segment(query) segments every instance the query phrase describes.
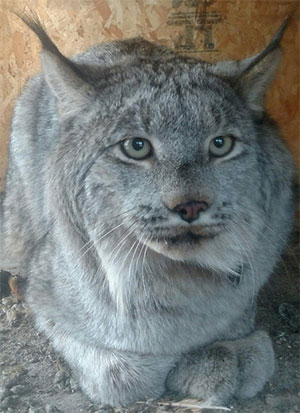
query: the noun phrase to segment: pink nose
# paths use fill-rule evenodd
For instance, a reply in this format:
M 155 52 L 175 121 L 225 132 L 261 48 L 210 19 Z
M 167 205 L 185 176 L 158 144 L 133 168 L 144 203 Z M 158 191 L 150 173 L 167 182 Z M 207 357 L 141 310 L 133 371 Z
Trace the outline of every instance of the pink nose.
M 193 222 L 194 221 L 198 218 L 200 212 L 201 212 L 205 211 L 208 207 L 208 205 L 206 201 L 188 201 L 190 202 L 183 203 L 176 206 L 173 210 L 173 211 L 178 213 L 181 217 L 181 218 L 189 223 Z

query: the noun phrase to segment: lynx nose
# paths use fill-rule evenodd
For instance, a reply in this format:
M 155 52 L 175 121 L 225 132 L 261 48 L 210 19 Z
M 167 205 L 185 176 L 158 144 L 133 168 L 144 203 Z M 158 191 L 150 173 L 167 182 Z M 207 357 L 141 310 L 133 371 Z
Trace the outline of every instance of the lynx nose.
M 198 218 L 200 212 L 201 212 L 205 211 L 208 207 L 208 203 L 205 201 L 188 201 L 190 202 L 183 203 L 176 206 L 173 210 L 173 211 L 178 213 L 181 217 L 181 218 L 189 223 L 193 222 L 194 221 Z

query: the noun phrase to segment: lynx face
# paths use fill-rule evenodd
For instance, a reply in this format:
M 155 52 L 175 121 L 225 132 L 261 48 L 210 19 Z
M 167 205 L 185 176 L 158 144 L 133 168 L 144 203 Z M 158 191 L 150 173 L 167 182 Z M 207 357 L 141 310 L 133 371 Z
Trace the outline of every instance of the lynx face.
M 154 71 L 149 73 L 143 88 L 137 85 L 129 90 L 120 85 L 118 110 L 112 109 L 100 122 L 102 130 L 99 134 L 98 144 L 101 148 L 101 153 L 92 166 L 85 180 L 85 199 L 82 213 L 86 216 L 89 232 L 100 249 L 106 246 L 110 250 L 120 239 L 124 239 L 123 247 L 114 250 L 123 256 L 132 247 L 137 257 L 144 245 L 173 260 L 188 261 L 226 271 L 235 271 L 252 251 L 264 219 L 263 204 L 260 194 L 261 179 L 257 166 L 257 159 L 260 149 L 254 124 L 249 110 L 229 85 L 198 67 L 183 64 L 169 69 L 168 76 L 162 67 L 159 75 Z

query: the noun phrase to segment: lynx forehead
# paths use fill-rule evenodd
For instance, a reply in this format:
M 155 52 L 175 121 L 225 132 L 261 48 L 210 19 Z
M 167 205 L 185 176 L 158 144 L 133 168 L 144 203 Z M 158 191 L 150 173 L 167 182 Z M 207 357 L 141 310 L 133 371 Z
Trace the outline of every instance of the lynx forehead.
M 120 406 L 142 399 L 158 397 L 167 389 L 189 396 L 203 399 L 207 405 L 226 403 L 233 397 L 253 397 L 272 375 L 274 363 L 272 345 L 267 333 L 254 328 L 255 304 L 257 293 L 272 271 L 288 237 L 292 223 L 292 201 L 291 184 L 293 169 L 290 155 L 264 110 L 264 95 L 275 74 L 280 56 L 279 44 L 287 23 L 283 24 L 267 48 L 257 55 L 241 61 L 229 61 L 213 64 L 181 56 L 170 50 L 139 38 L 97 45 L 70 60 L 60 53 L 38 21 L 20 16 L 42 41 L 42 73 L 29 81 L 15 108 L 10 147 L 10 163 L 5 196 L 3 226 L 6 256 L 20 256 L 24 272 L 29 275 L 27 297 L 38 327 L 50 340 L 71 366 L 84 391 L 93 401 Z

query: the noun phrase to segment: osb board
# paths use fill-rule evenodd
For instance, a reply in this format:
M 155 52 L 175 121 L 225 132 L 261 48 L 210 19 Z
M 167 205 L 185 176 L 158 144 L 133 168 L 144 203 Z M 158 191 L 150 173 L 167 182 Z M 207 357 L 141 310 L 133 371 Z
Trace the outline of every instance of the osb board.
M 24 10 L 26 4 L 37 12 L 51 37 L 66 56 L 83 51 L 91 45 L 108 40 L 119 39 L 141 35 L 147 39 L 168 45 L 180 51 L 212 61 L 245 58 L 262 50 L 270 40 L 285 17 L 291 10 L 295 10 L 291 24 L 284 36 L 283 43 L 283 58 L 277 78 L 268 94 L 267 106 L 271 114 L 281 127 L 283 135 L 286 139 L 296 159 L 299 155 L 299 6 L 298 0 L 69 0 L 17 0 L 8 2 L 20 11 Z M 15 101 L 27 79 L 39 70 L 39 43 L 33 34 L 12 14 L 4 10 L 0 10 L 0 189 L 3 184 L 7 161 L 7 148 L 12 110 Z

